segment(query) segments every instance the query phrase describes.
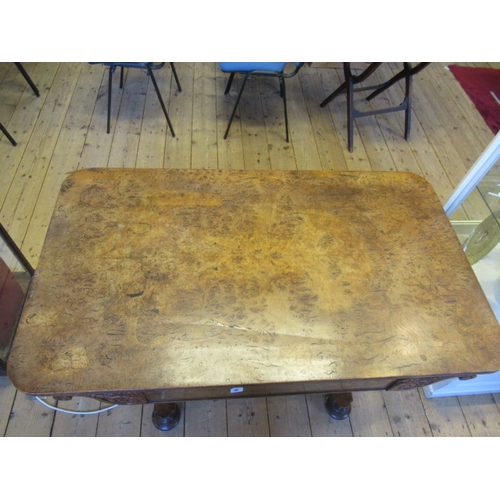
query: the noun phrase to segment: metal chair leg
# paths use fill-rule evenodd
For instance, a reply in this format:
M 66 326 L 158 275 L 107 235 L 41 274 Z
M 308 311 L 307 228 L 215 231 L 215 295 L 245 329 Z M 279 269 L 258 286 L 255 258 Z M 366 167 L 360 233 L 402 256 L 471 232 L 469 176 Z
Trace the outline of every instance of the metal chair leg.
M 154 86 L 157 95 L 166 118 L 169 127 L 171 132 L 172 136 L 175 137 L 175 135 L 172 124 L 169 118 L 169 116 L 158 88 L 158 86 L 152 70 L 148 70 L 148 75 L 150 76 Z
M 347 82 L 344 81 L 337 89 L 321 102 L 320 107 L 325 107 L 339 95 L 344 92 L 345 92 L 347 86 Z
M 24 68 L 20 62 L 16 62 L 14 63 L 25 79 L 37 97 L 41 96 L 38 89 Z M 13 146 L 17 146 L 17 143 L 4 126 L 0 122 L 0 129 L 9 140 Z
M 280 77 L 280 87 L 284 105 L 285 126 L 286 134 L 286 141 L 288 144 L 289 140 L 288 117 L 287 112 L 286 91 L 285 86 L 285 82 L 284 78 Z
M 224 139 L 226 139 L 228 135 L 229 131 L 231 125 L 237 108 L 239 103 L 246 83 L 249 77 L 249 74 L 246 74 L 239 92 L 237 98 L 236 102 L 231 115 L 226 131 L 224 135 Z M 234 76 L 233 72 L 230 76 L 231 81 L 232 81 L 231 76 Z
M 346 79 L 347 105 L 347 118 L 348 140 L 348 149 L 351 153 L 353 151 L 354 123 L 354 84 L 352 76 L 350 72 L 346 71 L 345 74 Z
M 13 146 L 17 146 L 17 143 L 9 133 L 5 127 L 0 122 L 0 129 L 9 140 Z
M 232 72 L 229 77 L 224 93 L 224 95 L 227 95 L 229 92 L 232 85 L 232 83 L 234 79 L 235 74 L 236 73 Z
M 34 92 L 37 97 L 41 96 L 36 86 L 33 82 L 24 68 L 21 63 L 16 62 L 15 64 L 16 66 L 23 76 Z
M 369 101 L 383 92 L 397 82 L 403 78 L 411 77 L 419 72 L 431 63 L 426 62 L 422 62 L 417 64 L 413 69 L 408 63 L 404 63 L 404 69 L 399 72 L 399 73 L 383 84 L 377 86 L 375 91 L 368 96 L 367 99 Z
M 412 97 L 412 76 L 411 74 L 406 77 L 405 88 L 405 94 L 406 92 L 405 99 L 406 106 L 405 113 L 405 139 L 408 140 L 410 135 L 411 125 L 411 119 Z
M 370 116 L 398 111 L 405 111 L 405 140 L 409 138 L 411 127 L 412 83 L 413 76 L 431 63 L 419 63 L 413 68 L 410 63 L 404 62 L 404 69 L 383 84 L 354 89 L 354 85 L 362 82 L 376 70 L 383 63 L 371 63 L 368 68 L 358 76 L 353 75 L 350 68 L 350 63 L 344 63 L 344 82 L 319 105 L 324 107 L 340 94 L 346 93 L 347 101 L 347 118 L 348 148 L 351 153 L 353 151 L 354 119 L 358 117 Z M 383 92 L 403 78 L 405 79 L 405 96 L 403 101 L 399 106 L 388 108 L 361 112 L 355 109 L 354 104 L 354 92 L 362 90 L 364 91 L 375 90 L 365 98 L 369 101 Z
M 170 62 L 170 64 L 174 78 L 176 82 L 177 86 L 179 92 L 182 92 L 181 86 L 178 78 L 177 73 L 175 68 L 174 63 Z
M 350 67 L 350 63 L 343 63 L 344 75 L 345 78 L 343 83 L 332 93 L 328 97 L 324 99 L 320 105 L 320 107 L 324 107 L 334 100 L 338 96 L 343 93 L 347 91 L 347 87 L 346 70 L 349 74 L 353 80 L 353 84 L 361 83 L 374 73 L 375 71 L 382 63 L 377 62 L 375 63 L 371 63 L 362 73 L 357 76 L 352 75 Z
M 112 87 L 112 79 L 114 71 L 114 67 L 110 67 L 109 69 L 109 73 L 108 94 L 108 102 L 107 123 L 107 134 L 111 133 L 110 132 L 110 119 L 111 115 Z

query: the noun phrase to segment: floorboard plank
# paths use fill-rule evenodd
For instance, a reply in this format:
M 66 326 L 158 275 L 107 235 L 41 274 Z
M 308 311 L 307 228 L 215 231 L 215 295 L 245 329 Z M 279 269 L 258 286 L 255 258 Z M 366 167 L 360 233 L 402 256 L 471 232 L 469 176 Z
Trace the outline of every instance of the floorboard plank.
M 473 437 L 491 437 L 498 436 L 500 432 L 500 413 L 492 395 L 482 395 L 462 396 L 458 397 L 459 402 L 465 416 L 468 426 Z
M 324 405 L 324 394 L 310 394 L 306 396 L 309 416 L 312 434 L 313 437 L 352 437 L 353 435 L 350 419 L 336 420 L 329 416 Z
M 81 70 L 59 137 L 50 160 L 48 170 L 40 189 L 38 198 L 35 205 L 22 246 L 23 251 L 32 265 L 36 267 L 38 259 L 58 194 L 62 183 L 69 173 L 78 169 L 83 148 L 84 148 L 90 124 L 91 114 L 88 103 L 94 101 L 91 109 L 93 109 L 101 76 L 98 72 L 88 70 L 91 66 L 83 65 Z
M 418 391 L 414 390 L 406 391 L 387 391 L 382 393 L 392 429 L 393 435 L 399 437 L 432 437 L 432 432 L 423 407 Z
M 195 63 L 194 70 L 193 99 L 193 118 L 191 168 L 200 169 L 218 169 L 217 149 L 216 104 L 216 69 L 214 64 L 210 63 Z
M 9 420 L 16 395 L 16 389 L 10 381 L 8 377 L 2 376 L 0 379 L 0 437 L 4 437 Z
M 96 434 L 97 437 L 139 437 L 141 432 L 142 414 L 142 405 L 122 405 L 98 415 L 97 433 Z
M 367 391 L 363 392 L 357 392 L 353 394 L 352 408 L 350 418 L 354 437 L 392 437 L 393 433 L 386 407 L 382 391 Z
M 2 207 L 2 218 L 10 229 L 11 237 L 20 245 L 24 239 L 26 231 L 37 203 L 41 188 L 47 175 L 49 165 L 57 143 L 79 73 L 77 64 L 59 65 L 53 83 L 54 91 L 50 91 L 39 114 L 38 125 L 32 133 L 22 160 L 22 168 L 16 172 L 16 177 Z
M 297 75 L 286 81 L 287 107 L 288 111 L 289 133 L 295 158 L 296 168 L 302 170 L 322 170 L 322 166 L 315 139 L 315 133 L 311 123 L 310 114 L 306 102 L 300 80 Z M 309 68 L 305 67 L 303 72 L 307 72 Z M 283 116 L 282 122 L 285 120 Z
M 258 161 L 257 169 L 288 170 L 297 170 L 299 160 L 296 154 L 302 140 L 297 125 L 297 119 L 290 111 L 290 103 L 294 100 L 288 96 L 287 100 L 288 104 L 289 142 L 286 142 L 286 135 L 283 100 L 280 96 L 277 79 L 264 79 L 258 82 L 260 88 L 262 111 L 257 111 L 262 113 L 263 117 L 253 116 L 254 120 L 263 120 L 265 124 L 265 137 L 259 133 L 259 141 L 250 136 L 246 142 L 246 147 L 251 146 Z M 267 153 L 269 163 L 261 157 Z
M 461 407 L 456 397 L 435 398 L 429 399 L 421 391 L 421 398 L 429 423 L 432 432 L 434 437 L 469 437 L 471 434 Z
M 475 134 L 479 144 L 484 149 L 494 137 L 493 133 L 459 83 L 447 68 L 450 63 L 434 63 L 429 67 L 431 72 L 430 79 L 440 91 L 439 100 L 446 102 L 450 106 L 457 108 L 464 118 L 468 129 L 472 130 Z M 451 121 L 447 125 L 454 128 L 460 128 L 460 122 Z M 460 65 L 461 63 L 455 63 Z
M 147 87 L 143 118 L 139 138 L 136 162 L 136 167 L 145 168 L 162 168 L 167 139 L 173 139 L 169 129 L 167 121 L 150 77 L 147 77 L 148 84 Z M 159 89 L 162 98 L 168 113 L 170 120 L 172 121 L 169 110 L 170 108 L 170 81 L 171 71 L 165 66 L 158 70 L 153 70 Z
M 236 398 L 227 400 L 228 437 L 268 437 L 270 433 L 267 404 L 266 398 Z
M 323 170 L 347 170 L 343 149 L 338 136 L 335 132 L 335 126 L 330 117 L 329 113 L 325 113 L 320 107 L 322 91 L 320 79 L 318 75 L 319 69 L 312 72 L 310 68 L 308 72 L 302 70 L 299 74 L 299 80 L 303 89 L 306 104 L 314 132 L 314 138 Z
M 492 394 L 493 399 L 495 402 L 498 408 L 498 409 L 500 413 L 500 393 L 498 394 Z
M 51 436 L 54 437 L 95 437 L 96 435 L 98 420 L 98 414 L 87 415 L 83 413 L 79 414 L 75 412 L 86 412 L 99 410 L 101 406 L 98 401 L 88 398 L 76 397 L 69 401 L 60 401 L 56 403 L 54 401 L 50 401 L 51 404 L 63 409 L 71 411 L 76 413 L 71 414 L 60 411 L 56 411 Z
M 171 80 L 170 102 L 168 110 L 176 136 L 175 138 L 167 134 L 163 166 L 166 168 L 174 168 L 187 169 L 191 168 L 192 162 L 192 134 L 194 125 L 194 63 L 183 63 L 175 65 L 182 91 L 179 93 L 175 85 L 175 81 Z
M 270 124 L 268 129 L 265 118 L 266 110 L 266 101 L 273 95 L 274 106 L 276 102 L 276 81 L 262 78 L 250 78 L 246 84 L 226 141 L 238 139 L 233 128 L 237 121 L 241 131 L 241 139 L 243 150 L 244 165 L 246 170 L 269 170 L 273 168 L 269 151 L 274 151 L 277 143 L 281 151 L 283 142 L 278 143 L 278 130 L 275 123 Z M 237 97 L 237 92 L 243 83 L 243 76 L 235 76 L 238 80 L 238 86 L 233 85 L 231 90 L 226 97 L 230 104 L 231 112 Z
M 185 428 L 185 437 L 227 437 L 227 415 L 226 400 L 204 400 L 202 401 L 189 401 L 185 403 L 185 417 L 186 421 Z
M 89 96 L 88 104 L 91 106 L 91 113 L 89 117 L 89 126 L 85 142 L 81 153 L 79 169 L 92 168 L 104 168 L 108 167 L 110 153 L 114 138 L 117 113 L 123 93 L 115 93 L 112 99 L 112 110 L 110 122 L 110 134 L 107 133 L 107 110 L 108 88 L 108 70 L 102 66 L 96 65 L 87 65 L 81 72 L 94 76 L 95 94 Z
M 40 114 L 44 107 L 48 93 L 45 89 L 50 88 L 59 67 L 58 64 L 40 65 L 36 67 L 31 76 L 40 88 L 40 97 L 36 98 L 31 89 L 24 91 L 17 107 L 9 123 L 4 124 L 18 144 L 14 147 L 2 134 L 0 138 L 0 158 L 2 158 L 2 181 L 0 185 L 0 205 L 1 221 L 8 230 L 14 230 L 9 226 L 12 222 L 12 213 L 8 214 L 4 211 L 7 203 L 13 204 L 17 202 L 25 183 L 25 178 L 29 176 L 32 169 L 30 164 L 36 151 L 36 146 L 32 146 L 31 152 L 28 148 L 28 144 L 35 129 L 44 126 L 43 121 L 39 124 Z M 12 236 L 18 238 L 23 233 L 21 227 L 21 234 Z
M 296 395 L 292 396 L 280 396 L 267 398 L 269 417 L 270 431 L 272 437 L 309 437 L 312 435 L 310 427 L 307 406 L 306 397 L 302 395 Z
M 348 170 L 357 171 L 369 171 L 373 170 L 365 149 L 359 138 L 358 122 L 354 122 L 354 143 L 353 152 L 348 151 L 347 146 L 348 137 L 347 130 L 347 111 L 345 95 L 340 95 L 321 110 L 325 113 L 329 114 L 333 122 L 332 133 L 336 133 L 340 142 L 343 147 L 345 161 Z M 319 99 L 320 103 L 339 87 L 343 81 L 343 72 L 336 69 L 323 69 L 318 71 L 321 81 L 323 92 Z
M 233 122 L 232 126 L 233 134 L 226 139 L 223 138 L 229 121 L 234 104 L 234 97 L 224 95 L 225 88 L 228 80 L 228 74 L 222 72 L 217 66 L 216 75 L 217 136 L 218 166 L 221 169 L 240 170 L 245 168 L 243 143 L 241 135 L 241 130 L 239 121 Z M 236 92 L 239 88 L 239 82 L 236 78 L 233 85 Z
M 51 431 L 55 415 L 55 411 L 47 408 L 32 397 L 27 396 L 19 391 L 17 391 L 8 425 L 5 435 L 7 437 L 50 437 Z
M 183 437 L 185 428 L 185 413 L 184 404 L 181 403 L 181 419 L 175 428 L 168 431 L 161 431 L 155 427 L 152 420 L 152 416 L 154 409 L 154 404 L 147 404 L 142 406 L 142 414 L 141 437 Z
M 8 124 L 18 105 L 28 84 L 14 64 L 10 62 L 2 62 L 0 65 L 0 94 L 2 98 L 0 109 L 0 121 L 5 127 Z M 24 65 L 29 75 L 35 65 L 30 64 L 31 65 Z
M 145 114 L 145 107 L 149 78 L 144 71 L 134 68 L 128 68 L 125 74 L 123 89 L 119 89 L 119 85 L 114 86 L 113 91 L 113 99 L 120 94 L 122 94 L 117 118 L 112 126 L 114 129 L 114 136 L 109 158 L 108 162 L 108 166 L 114 168 L 135 168 L 137 164 L 138 151 L 143 122 L 151 118 Z M 151 117 L 153 121 L 156 119 Z

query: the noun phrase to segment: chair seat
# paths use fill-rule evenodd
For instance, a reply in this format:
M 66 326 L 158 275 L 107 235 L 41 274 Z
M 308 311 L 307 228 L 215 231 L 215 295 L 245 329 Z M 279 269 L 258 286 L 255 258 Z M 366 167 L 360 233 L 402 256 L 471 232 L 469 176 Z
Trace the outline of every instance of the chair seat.
M 282 72 L 286 66 L 286 62 L 220 62 L 220 67 L 223 72 L 236 72 L 243 73 L 253 71 L 261 71 Z
M 142 68 L 146 68 L 147 66 L 153 64 L 150 62 L 104 62 L 100 63 L 90 63 L 93 64 L 102 64 L 106 66 L 117 67 L 121 67 L 136 68 L 140 69 Z

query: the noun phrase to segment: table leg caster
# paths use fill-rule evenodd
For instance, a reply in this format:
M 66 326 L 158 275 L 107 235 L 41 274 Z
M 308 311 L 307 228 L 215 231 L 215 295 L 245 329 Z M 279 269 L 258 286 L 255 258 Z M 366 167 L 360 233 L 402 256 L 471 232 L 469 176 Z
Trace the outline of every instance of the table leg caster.
M 154 405 L 154 410 L 152 415 L 152 419 L 154 426 L 158 429 L 162 431 L 167 431 L 171 430 L 176 427 L 180 420 L 181 414 L 181 410 L 179 405 L 175 403 L 158 403 Z
M 329 394 L 325 395 L 324 402 L 325 408 L 328 414 L 333 418 L 337 420 L 342 420 L 348 418 L 350 414 L 351 410 L 351 403 L 353 400 L 352 393 L 340 393 L 338 394 Z

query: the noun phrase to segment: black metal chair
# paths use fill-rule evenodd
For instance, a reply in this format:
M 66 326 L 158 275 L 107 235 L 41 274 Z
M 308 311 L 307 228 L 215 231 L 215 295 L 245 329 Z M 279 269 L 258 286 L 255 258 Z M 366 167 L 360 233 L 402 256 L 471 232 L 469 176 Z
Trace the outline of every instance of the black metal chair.
M 354 88 L 354 86 L 361 83 L 367 79 L 383 63 L 377 62 L 371 63 L 368 67 L 357 76 L 353 75 L 351 69 L 351 63 L 343 63 L 344 75 L 344 82 L 319 105 L 323 108 L 338 96 L 345 93 L 347 98 L 348 150 L 353 152 L 353 139 L 354 119 L 359 117 L 376 115 L 398 111 L 405 111 L 405 139 L 408 140 L 410 134 L 411 124 L 412 82 L 412 77 L 431 63 L 427 62 L 421 62 L 414 66 L 407 62 L 403 63 L 403 69 L 392 78 L 381 84 L 366 87 Z M 402 79 L 405 79 L 405 96 L 403 102 L 398 106 L 378 110 L 374 110 L 361 112 L 355 109 L 354 104 L 354 92 L 374 90 L 367 98 L 368 102 Z
M 291 72 L 286 74 L 284 71 L 287 63 L 283 62 L 221 62 L 219 64 L 222 71 L 230 74 L 229 79 L 224 93 L 226 96 L 229 92 L 235 75 L 237 73 L 244 75 L 244 79 L 238 94 L 228 125 L 223 139 L 226 139 L 242 94 L 246 83 L 251 76 L 269 76 L 278 78 L 280 83 L 280 94 L 283 100 L 284 106 L 286 137 L 286 142 L 289 142 L 288 118 L 287 113 L 285 83 L 285 79 L 290 78 L 296 75 L 304 63 L 294 63 L 295 69 Z
M 153 71 L 162 68 L 165 64 L 164 62 L 155 64 L 150 62 L 101 62 L 99 63 L 89 63 L 92 64 L 102 64 L 109 67 L 108 103 L 107 126 L 107 133 L 110 134 L 110 120 L 111 112 L 112 90 L 112 78 L 116 68 L 120 67 L 120 89 L 123 89 L 124 73 L 124 68 L 133 68 L 146 70 L 147 75 L 151 78 L 162 109 L 164 113 L 170 130 L 173 137 L 175 137 L 173 127 L 163 100 L 159 91 L 158 85 L 155 77 Z M 174 63 L 170 63 L 171 69 L 177 85 L 178 91 L 182 91 L 178 77 L 175 68 Z
M 18 69 L 32 89 L 36 96 L 39 97 L 40 95 L 38 89 L 24 68 L 21 63 L 17 62 L 15 64 Z M 4 125 L 0 122 L 0 129 L 9 140 L 13 146 L 17 146 L 17 143 L 7 130 Z

